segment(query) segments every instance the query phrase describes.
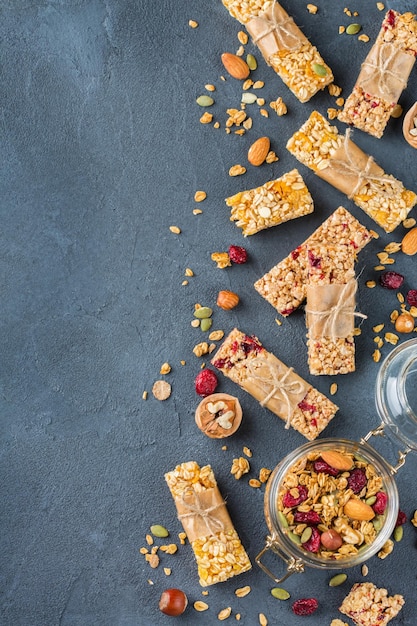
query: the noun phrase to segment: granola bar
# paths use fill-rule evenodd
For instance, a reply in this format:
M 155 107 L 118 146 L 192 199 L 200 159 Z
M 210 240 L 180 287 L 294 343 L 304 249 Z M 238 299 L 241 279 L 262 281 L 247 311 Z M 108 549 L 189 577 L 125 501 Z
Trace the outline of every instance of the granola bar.
M 330 375 L 345 374 L 355 371 L 354 317 L 356 284 L 354 276 L 354 257 L 345 251 L 342 246 L 332 246 L 321 243 L 306 246 L 305 253 L 307 257 L 306 263 L 308 268 L 307 289 L 306 319 L 308 330 L 307 338 L 308 360 L 309 370 L 312 375 Z
M 333 82 L 333 75 L 331 69 L 323 60 L 316 47 L 312 45 L 299 28 L 294 21 L 276 0 L 221 0 L 232 16 L 245 26 L 253 41 L 259 48 L 265 60 L 275 71 L 294 94 L 300 102 L 306 102 L 320 90 Z
M 306 246 L 318 242 L 338 244 L 343 247 L 345 255 L 356 258 L 356 254 L 372 239 L 372 234 L 343 207 L 339 207 L 333 213 L 317 230 L 312 233 L 308 239 L 294 250 L 285 258 L 257 281 L 254 286 L 258 293 L 263 297 L 284 317 L 290 315 L 304 300 L 306 296 L 307 273 L 306 256 L 304 252 Z
M 356 626 L 385 626 L 398 614 L 405 602 L 403 596 L 399 594 L 389 597 L 386 589 L 378 588 L 372 583 L 368 582 L 354 584 L 350 592 L 343 602 L 339 609 L 341 613 L 351 618 Z
M 241 228 L 244 236 L 252 235 L 262 230 L 310 213 L 314 210 L 313 200 L 299 172 L 295 169 L 275 180 L 269 181 L 259 187 L 241 192 L 225 199 L 227 206 L 231 207 L 231 221 L 235 221 L 237 226 Z
M 414 15 L 410 12 L 402 14 L 390 9 L 386 14 L 379 33 L 375 42 L 362 65 L 361 70 L 353 90 L 346 100 L 343 111 L 339 114 L 338 119 L 354 126 L 378 138 L 382 136 L 393 109 L 406 85 L 417 54 L 417 22 Z
M 211 362 L 220 371 L 259 401 L 261 405 L 266 407 L 286 422 L 286 428 L 292 427 L 299 432 L 309 440 L 314 440 L 327 425 L 334 416 L 338 407 L 294 372 L 292 368 L 288 368 L 285 364 L 264 348 L 257 337 L 247 335 L 235 328 L 226 338 Z
M 407 190 L 401 182 L 391 175 L 387 175 L 381 167 L 350 140 L 350 129 L 347 130 L 345 136 L 339 134 L 337 128 L 333 126 L 317 111 L 313 111 L 309 118 L 287 143 L 287 149 L 302 163 L 311 169 L 321 178 L 325 180 L 344 193 L 371 217 L 380 226 L 387 232 L 391 232 L 405 219 L 412 208 L 417 202 L 417 196 L 414 192 Z
M 176 466 L 174 470 L 165 474 L 165 479 L 176 504 L 178 516 L 182 523 L 193 550 L 197 563 L 200 586 L 205 587 L 219 582 L 223 582 L 239 574 L 251 569 L 251 563 L 228 514 L 226 505 L 220 494 L 212 468 L 208 465 L 201 467 L 193 460 Z

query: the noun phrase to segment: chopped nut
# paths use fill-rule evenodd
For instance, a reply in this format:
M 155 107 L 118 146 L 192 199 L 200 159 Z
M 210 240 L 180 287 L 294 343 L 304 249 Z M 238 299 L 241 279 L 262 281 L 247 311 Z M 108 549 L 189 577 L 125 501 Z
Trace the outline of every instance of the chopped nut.
M 170 576 L 172 571 L 171 568 L 165 567 L 164 566 L 163 570 L 166 576 Z
M 275 152 L 273 151 L 269 151 L 265 159 L 266 163 L 270 164 L 279 160 L 279 159 Z
M 336 105 L 341 107 L 342 105 L 343 107 L 344 102 L 344 98 L 342 97 L 340 97 L 336 99 Z
M 217 120 L 213 125 L 213 128 L 217 129 L 220 128 L 220 124 Z
M 212 343 L 209 346 L 209 354 L 211 354 L 216 348 L 217 347 L 216 344 Z
M 270 102 L 270 107 L 276 112 L 278 116 L 282 116 L 286 114 L 287 112 L 287 107 L 285 103 L 283 101 L 281 97 L 278 97 L 276 101 Z
M 234 475 L 235 479 L 238 480 L 245 474 L 249 472 L 250 468 L 249 462 L 245 458 L 241 457 L 238 459 L 233 459 L 231 470 L 231 474 Z
M 185 360 L 181 360 L 180 363 L 183 367 L 184 366 L 186 365 L 186 361 Z
M 243 31 L 239 31 L 237 36 L 239 41 L 241 44 L 246 45 L 248 42 L 248 34 Z
M 260 488 L 261 486 L 261 482 L 259 480 L 255 479 L 250 479 L 249 482 L 249 486 L 251 486 L 253 488 Z
M 390 539 L 386 541 L 386 542 L 382 547 L 382 549 L 378 552 L 377 556 L 381 559 L 385 559 L 393 550 L 394 546 L 394 542 Z
M 332 83 L 328 85 L 328 90 L 330 95 L 333 96 L 337 97 L 341 94 L 342 90 L 342 88 L 333 83 Z
M 175 226 L 170 226 L 169 228 L 171 232 L 175 234 L 179 234 L 181 233 L 181 229 L 179 227 Z
M 217 263 L 217 267 L 221 269 L 225 268 L 226 267 L 231 266 L 231 263 L 230 258 L 227 252 L 216 252 L 211 254 L 211 259 L 215 262 Z
M 243 452 L 247 457 L 251 458 L 252 456 L 252 452 L 248 447 L 244 446 L 243 448 Z
M 306 8 L 312 14 L 316 14 L 318 10 L 318 7 L 316 5 L 309 3 Z
M 239 164 L 236 164 L 229 169 L 229 176 L 233 177 L 242 175 L 246 172 L 246 168 L 243 166 Z
M 209 351 L 209 347 L 207 342 L 202 342 L 198 344 L 193 348 L 193 354 L 194 352 L 195 356 L 200 357 L 208 353 Z
M 327 115 L 330 121 L 338 117 L 338 110 L 334 108 L 331 107 L 327 109 Z
M 168 364 L 170 363 L 164 362 L 160 369 L 160 374 L 164 375 L 170 373 L 171 371 L 171 366 Z
M 201 202 L 206 199 L 207 195 L 206 192 L 202 191 L 196 191 L 195 195 L 194 196 L 194 200 L 197 202 Z
M 199 25 L 197 21 L 193 20 L 189 20 L 189 22 L 188 23 L 191 28 L 193 28 L 193 29 L 198 27 L 198 25 Z
M 200 123 L 204 124 L 208 124 L 212 122 L 213 118 L 213 114 L 210 113 L 206 111 L 200 118 Z
M 256 103 L 257 105 L 262 106 L 265 104 L 265 99 L 263 98 L 257 98 Z
M 377 2 L 376 5 L 379 11 L 383 11 L 385 9 L 385 5 L 381 2 Z

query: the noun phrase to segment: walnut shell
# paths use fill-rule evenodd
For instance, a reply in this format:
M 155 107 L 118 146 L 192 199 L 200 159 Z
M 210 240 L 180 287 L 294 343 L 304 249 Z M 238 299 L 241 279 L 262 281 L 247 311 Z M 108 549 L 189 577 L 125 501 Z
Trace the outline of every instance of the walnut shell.
M 417 149 L 417 125 L 414 120 L 417 118 L 417 101 L 408 111 L 404 118 L 403 125 L 403 134 L 405 139 L 413 148 Z M 416 134 L 409 133 L 414 129 L 416 130 Z

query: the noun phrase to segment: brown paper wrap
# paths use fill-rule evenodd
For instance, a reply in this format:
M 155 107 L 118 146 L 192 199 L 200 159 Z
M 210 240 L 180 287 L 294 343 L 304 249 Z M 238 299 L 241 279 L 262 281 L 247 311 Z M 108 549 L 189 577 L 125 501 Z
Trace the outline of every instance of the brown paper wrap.
M 382 168 L 376 164 L 372 157 L 363 152 L 354 142 L 350 140 L 350 134 L 351 130 L 347 129 L 344 140 L 343 145 L 334 151 L 329 159 L 323 163 L 328 164 L 321 169 L 317 169 L 315 173 L 321 178 L 329 183 L 333 186 L 341 191 L 351 199 L 358 193 L 363 185 L 366 184 L 377 193 L 381 194 L 381 189 L 377 184 L 384 183 L 391 186 L 393 195 L 403 190 L 403 185 L 393 177 L 387 176 Z M 384 193 L 389 195 L 389 191 L 385 188 Z
M 291 418 L 297 405 L 304 399 L 311 386 L 272 354 L 265 351 L 262 354 L 249 361 L 247 365 L 247 377 L 244 382 L 244 389 L 260 402 L 261 406 L 265 406 L 277 415 L 286 420 L 286 428 L 290 427 Z
M 246 28 L 253 41 L 258 47 L 266 61 L 269 62 L 271 56 L 283 50 L 290 51 L 294 51 L 300 48 L 303 44 L 308 43 L 308 40 L 284 9 L 276 2 L 264 13 L 247 21 Z
M 233 525 L 227 510 L 226 505 L 217 486 L 197 493 L 192 487 L 188 487 L 180 498 L 175 498 L 175 502 L 179 519 L 182 524 L 190 543 L 197 539 L 215 535 L 219 532 L 223 532 L 234 529 Z
M 355 84 L 367 93 L 373 96 L 394 104 L 397 102 L 402 92 L 407 85 L 407 81 L 415 61 L 414 54 L 407 54 L 391 43 L 378 42 L 374 44 L 362 65 L 361 71 Z
M 318 285 L 307 285 L 306 325 L 309 330 L 309 338 L 316 339 L 326 337 L 334 340 L 338 338 L 345 338 L 352 334 L 354 329 L 354 317 L 366 318 L 367 316 L 361 313 L 355 311 L 356 302 L 357 282 L 355 278 L 353 278 L 343 285 L 338 284 Z

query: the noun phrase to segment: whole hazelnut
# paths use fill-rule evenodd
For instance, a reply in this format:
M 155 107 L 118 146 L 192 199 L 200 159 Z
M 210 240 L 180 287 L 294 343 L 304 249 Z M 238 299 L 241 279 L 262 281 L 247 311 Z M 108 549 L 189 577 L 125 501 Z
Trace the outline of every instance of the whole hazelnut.
M 340 535 L 336 530 L 330 528 L 330 530 L 323 532 L 321 536 L 321 542 L 324 548 L 328 550 L 334 551 L 341 547 L 343 543 L 342 537 Z
M 411 333 L 414 329 L 414 324 L 415 320 L 411 314 L 407 312 L 402 312 L 398 317 L 395 322 L 395 328 L 397 332 L 402 333 Z
M 238 305 L 239 301 L 239 297 L 236 293 L 227 290 L 223 290 L 219 292 L 217 299 L 217 306 L 225 310 L 230 310 L 234 308 Z

